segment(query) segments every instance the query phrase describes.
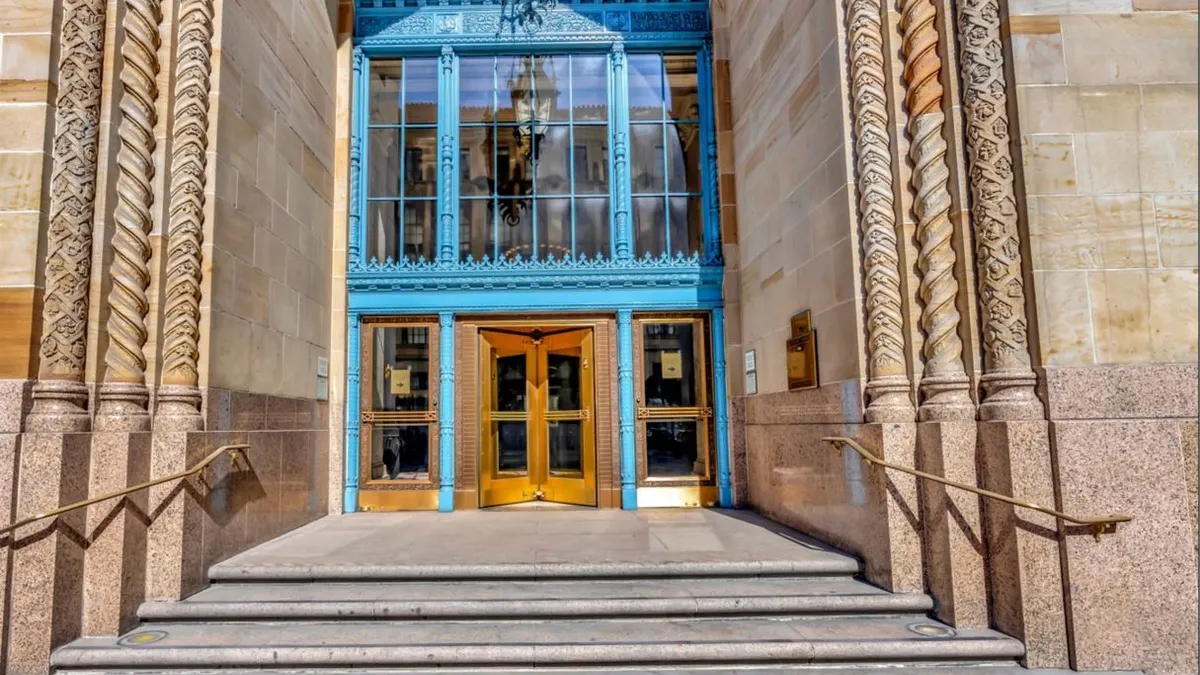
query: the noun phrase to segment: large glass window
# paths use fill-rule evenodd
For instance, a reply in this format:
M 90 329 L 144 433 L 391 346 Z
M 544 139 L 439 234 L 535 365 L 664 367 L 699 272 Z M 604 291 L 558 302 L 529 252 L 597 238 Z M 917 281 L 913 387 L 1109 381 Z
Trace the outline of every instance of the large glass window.
M 610 255 L 608 135 L 608 62 L 604 55 L 513 55 L 460 58 L 460 258 L 516 258 L 531 259 L 572 255 Z
M 711 412 L 708 406 L 710 384 L 707 377 L 705 325 L 699 318 L 647 319 L 638 321 L 640 328 L 639 342 L 641 351 L 639 398 L 637 414 L 642 426 L 642 477 L 647 480 L 702 480 L 711 478 L 709 448 Z
M 367 147 L 367 168 L 366 259 L 433 259 L 436 250 L 437 194 L 437 130 L 438 72 L 436 59 L 408 59 L 372 61 L 370 73 L 369 111 Z
M 701 145 L 697 66 L 695 55 L 655 54 L 633 54 L 628 57 L 631 173 L 635 254 L 657 256 L 664 253 L 689 255 L 702 250 Z

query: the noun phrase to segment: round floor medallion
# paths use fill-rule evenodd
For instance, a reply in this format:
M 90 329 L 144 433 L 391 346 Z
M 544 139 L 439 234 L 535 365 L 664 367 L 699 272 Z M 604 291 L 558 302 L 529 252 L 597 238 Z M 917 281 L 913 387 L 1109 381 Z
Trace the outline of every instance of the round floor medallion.
M 908 625 L 907 629 L 912 632 L 925 637 L 953 637 L 957 634 L 953 629 L 945 626 L 928 623 L 914 623 Z
M 151 631 L 145 631 L 129 635 L 122 638 L 117 643 L 122 646 L 143 646 L 155 643 L 167 637 L 168 633 L 164 631 L 153 630 Z

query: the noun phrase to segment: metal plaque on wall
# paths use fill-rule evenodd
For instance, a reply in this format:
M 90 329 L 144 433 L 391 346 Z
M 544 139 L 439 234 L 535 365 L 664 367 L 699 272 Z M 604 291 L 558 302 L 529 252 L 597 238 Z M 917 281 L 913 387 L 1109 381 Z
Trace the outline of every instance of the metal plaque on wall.
M 819 386 L 816 331 L 811 328 L 811 314 L 807 310 L 791 318 L 792 336 L 787 342 L 787 373 L 789 390 L 800 390 L 813 389 Z

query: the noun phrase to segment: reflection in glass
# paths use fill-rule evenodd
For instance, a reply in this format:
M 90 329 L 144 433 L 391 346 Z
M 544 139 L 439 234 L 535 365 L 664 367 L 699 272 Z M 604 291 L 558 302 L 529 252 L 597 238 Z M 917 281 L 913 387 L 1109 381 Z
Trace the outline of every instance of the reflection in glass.
M 434 230 L 436 222 L 437 203 L 433 200 L 410 201 L 404 202 L 404 227 L 403 250 L 404 256 L 411 260 L 421 259 L 432 260 L 435 254 L 435 237 Z
M 572 249 L 571 234 L 571 199 L 539 199 L 537 203 L 538 223 L 538 247 L 537 254 L 539 258 L 553 257 L 560 258 L 571 254 Z
M 492 122 L 495 103 L 495 57 L 460 57 L 459 62 L 459 74 L 460 124 Z
M 609 199 L 605 197 L 598 198 L 580 198 L 575 200 L 575 229 L 576 233 L 575 250 L 577 255 L 587 255 L 590 259 L 600 255 L 609 257 L 611 247 L 610 230 Z
M 496 464 L 498 472 L 525 474 L 528 470 L 527 429 L 525 421 L 517 422 L 497 422 L 493 424 L 494 432 L 494 446 L 497 450 L 497 460 Z
M 670 197 L 670 237 L 671 255 L 682 254 L 686 256 L 702 249 L 702 212 L 701 199 L 697 197 Z
M 404 82 L 405 124 L 437 124 L 438 89 L 438 65 L 436 59 L 426 58 L 406 58 L 404 62 Z
M 547 354 L 547 410 L 552 411 L 572 411 L 581 409 L 580 390 L 580 376 L 581 356 L 558 353 Z
M 607 126 L 576 126 L 573 131 L 574 143 L 572 158 L 575 189 L 576 194 L 607 194 L 609 190 L 608 177 L 608 158 L 609 154 Z
M 700 165 L 702 154 L 698 124 L 670 124 L 667 129 L 667 161 L 669 180 L 669 192 L 674 193 L 686 192 L 697 193 L 701 192 L 701 180 Z
M 371 411 L 420 411 L 429 409 L 429 328 L 424 326 L 390 326 L 374 328 L 371 332 L 372 340 L 372 363 L 374 370 L 372 374 Z
M 491 213 L 493 203 L 489 200 L 461 200 L 460 205 L 460 258 L 466 260 L 468 256 L 477 261 L 482 259 L 485 255 L 490 259 L 494 256 L 490 244 L 493 221 Z
M 606 56 L 587 56 L 577 55 L 571 57 L 571 102 L 574 120 L 578 122 L 607 120 L 608 92 L 608 61 Z
M 507 199 L 501 198 L 499 202 L 500 216 L 498 231 L 495 235 L 500 258 L 514 258 L 519 255 L 524 259 L 533 258 L 533 224 L 532 203 L 523 200 Z
M 644 325 L 643 342 L 643 365 L 645 406 L 650 407 L 697 407 L 694 329 L 696 324 L 687 323 L 648 323 Z
M 404 170 L 405 176 L 404 197 L 436 197 L 437 183 L 437 129 L 415 128 L 408 128 L 405 135 L 405 163 Z
M 684 478 L 706 475 L 704 464 L 699 458 L 697 435 L 697 420 L 680 421 L 646 421 L 646 448 L 647 476 L 654 478 Z
M 534 194 L 540 195 L 558 195 L 570 193 L 571 180 L 570 173 L 571 129 L 566 126 L 547 127 L 545 135 L 537 139 Z
M 662 193 L 664 189 L 663 125 L 631 125 L 631 165 L 632 187 L 634 193 Z
M 570 120 L 571 108 L 567 105 L 568 99 L 568 86 L 570 75 L 570 57 L 563 55 L 549 55 L 536 58 L 537 63 L 535 71 L 539 76 L 535 78 L 536 96 L 539 100 L 552 100 L 554 104 L 549 106 L 547 119 L 554 121 L 566 121 Z
M 628 96 L 631 120 L 660 120 L 664 118 L 663 57 L 657 54 L 630 54 L 627 59 L 627 64 L 629 85 Z
M 400 89 L 402 77 L 402 61 L 394 61 L 372 60 L 370 69 L 369 118 L 369 124 L 400 124 Z
M 664 197 L 637 197 L 632 200 L 635 237 L 635 255 L 641 257 L 647 254 L 656 257 L 662 254 L 666 249 L 666 234 L 664 204 Z
M 377 425 L 372 428 L 372 459 L 371 479 L 376 480 L 429 480 L 429 429 L 427 425 L 396 426 L 381 426 Z
M 698 97 L 696 59 L 694 55 L 666 55 L 664 62 L 669 85 L 667 91 L 668 95 L 667 106 L 669 117 L 675 120 L 699 120 L 699 101 Z
M 460 132 L 460 196 L 482 196 L 490 194 L 493 188 L 491 178 L 495 175 L 493 150 L 491 137 L 487 128 L 477 127 L 461 127 Z
M 510 356 L 497 357 L 495 363 L 495 388 L 494 407 L 495 411 L 510 412 L 527 411 L 526 398 L 527 394 L 526 385 L 526 362 L 524 353 Z
M 399 226 L 401 206 L 401 201 L 374 201 L 368 203 L 367 221 L 365 224 L 367 245 L 363 255 L 366 260 L 374 259 L 380 262 L 386 261 L 390 257 L 393 261 L 400 260 L 399 239 L 400 233 Z
M 548 432 L 547 436 L 549 460 L 549 471 L 551 475 L 581 476 L 583 472 L 582 453 L 582 421 L 549 421 L 548 426 Z
M 369 161 L 367 182 L 368 188 L 368 197 L 380 197 L 395 198 L 400 197 L 402 188 L 400 179 L 401 161 L 400 145 L 402 141 L 403 130 L 399 128 L 370 129 L 367 137 L 368 145 L 367 150 Z

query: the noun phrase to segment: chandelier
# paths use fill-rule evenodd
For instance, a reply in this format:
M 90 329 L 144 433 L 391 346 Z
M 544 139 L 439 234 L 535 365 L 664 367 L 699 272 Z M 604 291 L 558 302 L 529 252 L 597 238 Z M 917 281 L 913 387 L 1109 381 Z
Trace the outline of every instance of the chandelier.
M 515 171 L 509 171 L 506 179 L 497 186 L 499 195 L 517 198 L 500 200 L 500 214 L 507 226 L 518 227 L 525 212 L 531 210 L 535 168 L 552 113 L 555 107 L 558 93 L 555 79 L 548 69 L 547 57 L 523 56 L 514 64 L 513 73 L 505 84 L 509 92 L 516 125 L 512 127 Z
M 501 0 L 500 7 L 500 31 L 507 24 L 513 33 L 518 26 L 528 31 L 534 30 L 542 25 L 543 21 L 542 14 L 554 8 L 558 5 L 559 0 Z

